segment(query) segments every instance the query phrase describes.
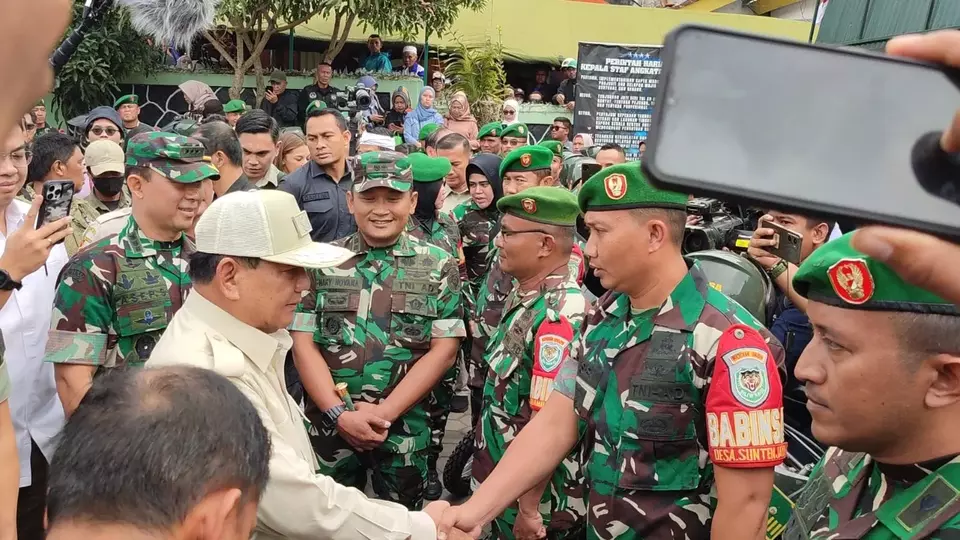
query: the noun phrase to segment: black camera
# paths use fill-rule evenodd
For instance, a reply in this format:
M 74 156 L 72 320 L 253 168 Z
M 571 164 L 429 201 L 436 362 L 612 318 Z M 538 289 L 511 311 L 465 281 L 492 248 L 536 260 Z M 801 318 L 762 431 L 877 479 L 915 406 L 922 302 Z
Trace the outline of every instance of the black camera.
M 751 217 L 740 211 L 729 209 L 719 200 L 710 198 L 694 198 L 687 202 L 687 214 L 700 216 L 701 220 L 698 224 L 686 226 L 683 242 L 682 250 L 684 254 L 708 250 L 714 250 L 726 248 L 732 251 L 746 251 L 755 226 L 751 226 Z
M 377 99 L 375 93 L 372 89 L 367 89 L 362 85 L 355 87 L 348 87 L 343 91 L 337 92 L 326 97 L 326 104 L 330 107 L 352 112 L 362 110 L 366 110 L 371 104 L 373 99 Z

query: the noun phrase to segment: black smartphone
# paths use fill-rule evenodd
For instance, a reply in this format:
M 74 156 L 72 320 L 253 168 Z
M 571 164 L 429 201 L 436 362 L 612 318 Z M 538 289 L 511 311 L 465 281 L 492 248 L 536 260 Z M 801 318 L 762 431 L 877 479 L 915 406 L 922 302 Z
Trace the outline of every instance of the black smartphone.
M 601 164 L 595 163 L 583 163 L 581 166 L 581 183 L 585 182 L 594 175 L 599 172 L 602 168 Z
M 960 207 L 925 191 L 915 176 L 911 155 L 921 139 L 929 141 L 929 134 L 944 130 L 960 107 L 960 70 L 848 49 L 830 48 L 698 26 L 684 26 L 669 33 L 661 54 L 663 66 L 643 169 L 653 183 L 662 187 L 764 207 L 775 207 L 796 212 L 909 227 L 952 238 L 960 238 Z
M 46 181 L 42 186 L 42 201 L 37 220 L 37 228 L 68 216 L 74 194 L 74 185 L 73 181 L 67 180 Z
M 774 239 L 778 244 L 763 249 L 768 252 L 792 264 L 799 265 L 801 261 L 801 250 L 803 238 L 801 234 L 790 230 L 772 221 L 767 220 L 759 221 L 759 227 L 773 229 L 775 232 Z

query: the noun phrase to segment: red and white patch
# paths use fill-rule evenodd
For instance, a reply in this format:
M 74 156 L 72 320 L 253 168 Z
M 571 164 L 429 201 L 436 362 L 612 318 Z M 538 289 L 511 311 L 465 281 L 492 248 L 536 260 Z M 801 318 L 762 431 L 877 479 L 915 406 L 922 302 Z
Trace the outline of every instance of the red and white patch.
M 562 317 L 557 322 L 546 321 L 539 327 L 535 337 L 533 350 L 534 358 L 529 400 L 531 408 L 535 411 L 539 411 L 545 404 L 553 390 L 554 380 L 560 370 L 561 365 L 569 356 L 574 333 L 573 327 L 566 318 Z
M 767 468 L 782 463 L 786 456 L 786 445 L 784 434 L 782 383 L 776 361 L 762 334 L 749 326 L 738 324 L 730 327 L 721 335 L 716 351 L 714 372 L 706 399 L 707 440 L 711 460 L 715 465 L 736 468 Z
M 869 301 L 875 291 L 875 282 L 866 263 L 863 259 L 844 259 L 829 267 L 828 274 L 831 284 L 838 297 L 851 304 L 860 305 Z
M 606 194 L 611 200 L 621 200 L 626 194 L 627 180 L 624 174 L 617 173 L 608 175 L 604 180 L 604 186 Z
M 526 153 L 520 156 L 520 162 L 523 167 L 529 167 L 532 161 L 532 157 L 530 154 Z
M 537 205 L 535 200 L 530 198 L 525 198 L 521 200 L 521 205 L 524 211 L 528 213 L 528 214 L 532 214 L 536 213 L 537 209 Z

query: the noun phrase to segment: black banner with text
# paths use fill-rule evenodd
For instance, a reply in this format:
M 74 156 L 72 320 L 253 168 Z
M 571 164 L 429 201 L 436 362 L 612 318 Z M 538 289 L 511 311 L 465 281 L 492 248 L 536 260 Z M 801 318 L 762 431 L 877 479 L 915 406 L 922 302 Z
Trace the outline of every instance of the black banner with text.
M 614 142 L 623 147 L 631 160 L 639 156 L 639 144 L 646 139 L 651 124 L 657 85 L 661 71 L 660 47 L 584 43 L 579 43 L 577 92 L 573 131 L 577 134 L 590 134 L 597 145 Z

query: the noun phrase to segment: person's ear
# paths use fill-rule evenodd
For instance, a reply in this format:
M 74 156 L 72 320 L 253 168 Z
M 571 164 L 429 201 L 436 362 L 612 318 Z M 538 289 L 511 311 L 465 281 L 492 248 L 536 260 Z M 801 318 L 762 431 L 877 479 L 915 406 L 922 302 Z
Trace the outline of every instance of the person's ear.
M 140 199 L 144 199 L 143 184 L 148 181 L 138 174 L 130 174 L 127 178 L 126 183 L 131 194 L 135 198 Z
M 554 186 L 556 185 L 556 181 L 554 177 L 551 175 L 549 175 L 542 178 L 539 183 L 540 186 Z
M 216 271 L 217 281 L 219 285 L 220 291 L 227 299 L 235 301 L 240 300 L 240 286 L 239 279 L 240 263 L 235 259 L 228 257 L 223 257 L 217 265 Z
M 925 362 L 932 370 L 931 380 L 923 403 L 930 408 L 942 408 L 956 405 L 960 400 L 960 357 L 944 353 L 931 356 Z
M 351 215 L 355 215 L 354 194 L 352 190 L 346 192 L 346 199 L 348 210 Z
M 411 190 L 410 206 L 408 215 L 413 215 L 415 212 L 419 196 L 419 193 Z
M 216 539 L 226 536 L 230 527 L 236 527 L 235 522 L 241 518 L 241 510 L 240 506 L 242 495 L 240 490 L 235 488 L 221 490 L 208 494 L 188 512 L 186 517 L 180 527 L 183 533 L 182 537 L 187 538 Z
M 63 177 L 66 172 L 66 165 L 63 161 L 57 160 L 52 164 L 51 171 L 58 177 Z
M 646 226 L 648 237 L 648 252 L 651 253 L 659 250 L 665 245 L 670 243 L 670 238 L 668 226 L 662 219 L 656 218 L 652 218 L 647 221 Z
M 827 242 L 832 231 L 830 229 L 828 223 L 820 223 L 814 227 L 812 231 L 812 239 L 814 243 L 818 245 L 823 244 Z
M 548 257 L 557 250 L 557 243 L 556 238 L 552 235 L 542 235 L 542 241 L 539 248 L 538 253 L 539 256 L 544 258 Z

